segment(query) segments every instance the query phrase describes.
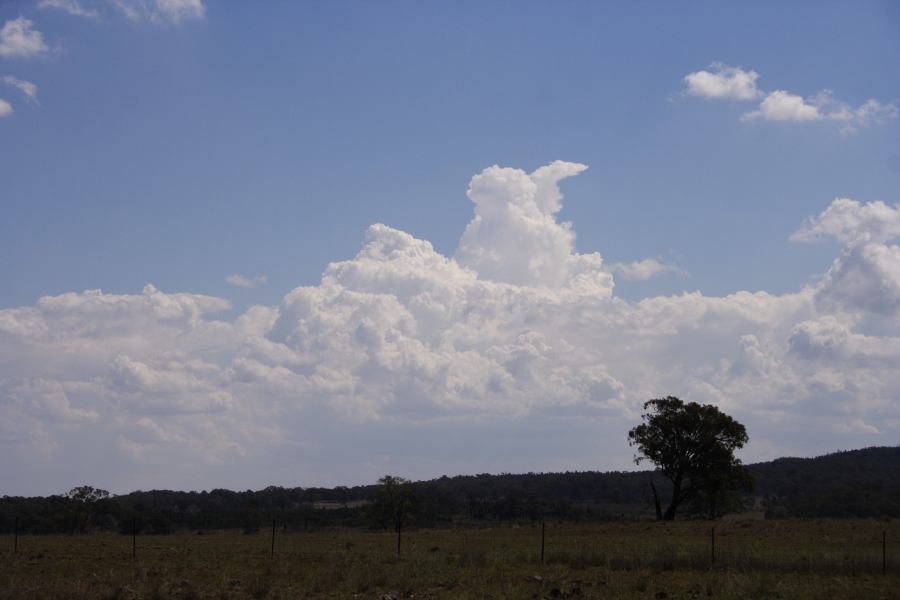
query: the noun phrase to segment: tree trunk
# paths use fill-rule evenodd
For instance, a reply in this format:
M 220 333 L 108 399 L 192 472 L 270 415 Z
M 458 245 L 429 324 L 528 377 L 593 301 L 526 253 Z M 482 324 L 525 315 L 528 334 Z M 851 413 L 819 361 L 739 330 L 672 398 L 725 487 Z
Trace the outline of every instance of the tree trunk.
M 674 520 L 677 508 L 682 499 L 681 496 L 682 476 L 680 473 L 673 482 L 672 498 L 668 507 L 663 516 L 663 520 L 668 521 Z
M 650 486 L 652 491 L 656 515 L 656 520 L 662 520 L 662 514 L 661 505 L 658 494 L 651 475 L 650 482 Z

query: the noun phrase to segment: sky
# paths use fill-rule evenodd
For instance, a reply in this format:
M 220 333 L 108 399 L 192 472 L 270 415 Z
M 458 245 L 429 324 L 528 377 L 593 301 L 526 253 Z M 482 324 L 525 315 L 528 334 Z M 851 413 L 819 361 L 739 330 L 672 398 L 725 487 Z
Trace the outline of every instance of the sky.
M 372 483 L 387 472 L 419 480 L 462 473 L 634 469 L 626 432 L 639 422 L 644 401 L 669 395 L 717 406 L 746 425 L 751 440 L 739 455 L 747 462 L 900 442 L 900 6 L 895 2 L 387 2 L 267 3 L 200 0 L 8 0 L 0 2 L 0 453 L 0 494 L 53 494 L 87 483 L 119 494 L 138 489 L 230 489 Z

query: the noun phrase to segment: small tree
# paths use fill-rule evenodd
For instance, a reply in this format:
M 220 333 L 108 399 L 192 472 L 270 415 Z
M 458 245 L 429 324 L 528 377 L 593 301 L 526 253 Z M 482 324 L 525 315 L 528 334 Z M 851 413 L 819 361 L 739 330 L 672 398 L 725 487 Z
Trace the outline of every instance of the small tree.
M 378 480 L 379 487 L 377 499 L 373 507 L 374 514 L 378 520 L 385 528 L 392 526 L 397 533 L 397 555 L 400 555 L 402 528 L 413 506 L 414 492 L 411 482 L 404 478 L 390 475 L 386 475 Z
M 78 527 L 80 532 L 83 533 L 90 527 L 91 521 L 97 505 L 101 501 L 107 499 L 110 495 L 108 491 L 90 486 L 84 485 L 73 488 L 64 496 L 74 503 L 78 517 Z
M 745 427 L 712 405 L 701 405 L 694 402 L 686 403 L 675 397 L 670 396 L 662 399 L 654 399 L 644 403 L 643 423 L 628 432 L 629 444 L 638 447 L 639 454 L 635 456 L 636 464 L 649 459 L 672 484 L 672 497 L 664 513 L 651 475 L 651 486 L 658 520 L 673 520 L 679 506 L 686 501 L 701 498 L 705 501 L 709 517 L 715 518 L 724 507 L 720 499 L 725 492 L 747 485 L 752 480 L 739 460 L 734 457 L 734 450 L 742 447 L 748 440 Z

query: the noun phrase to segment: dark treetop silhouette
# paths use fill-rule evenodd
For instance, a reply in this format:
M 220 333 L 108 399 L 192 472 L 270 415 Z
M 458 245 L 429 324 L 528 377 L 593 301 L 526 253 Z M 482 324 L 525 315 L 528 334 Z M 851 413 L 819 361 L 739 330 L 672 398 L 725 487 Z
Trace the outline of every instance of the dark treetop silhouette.
M 651 477 L 650 483 L 653 494 L 657 520 L 673 520 L 679 506 L 688 500 L 696 503 L 713 519 L 724 509 L 729 493 L 752 487 L 752 478 L 740 461 L 734 457 L 734 450 L 740 448 L 749 440 L 744 426 L 712 405 L 701 405 L 695 402 L 685 403 L 677 397 L 669 397 L 647 401 L 643 406 L 648 412 L 641 416 L 645 422 L 628 431 L 629 443 L 638 448 L 639 453 L 635 458 L 636 463 L 646 460 L 652 461 L 672 484 L 671 500 L 666 510 L 662 511 L 659 495 Z

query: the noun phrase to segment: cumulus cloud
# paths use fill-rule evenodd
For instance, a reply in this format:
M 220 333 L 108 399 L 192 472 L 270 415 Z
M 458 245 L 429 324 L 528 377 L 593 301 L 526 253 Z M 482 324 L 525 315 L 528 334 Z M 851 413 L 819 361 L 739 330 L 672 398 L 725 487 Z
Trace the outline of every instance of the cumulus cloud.
M 14 112 L 11 104 L 7 101 L 1 98 L 0 99 L 0 118 L 9 116 Z
M 886 315 L 896 315 L 900 304 L 900 246 L 875 243 L 866 243 L 847 248 L 834 263 L 823 278 L 818 297 L 827 310 L 842 308 L 849 310 L 863 310 Z
M 862 127 L 867 127 L 873 124 L 883 124 L 897 117 L 898 109 L 894 103 L 883 104 L 874 99 L 870 99 L 855 109 L 835 99 L 830 90 L 825 90 L 808 100 L 801 97 L 782 90 L 778 90 L 768 94 L 757 110 L 742 114 L 741 120 L 748 121 L 756 119 L 791 122 L 818 121 L 828 120 L 840 123 L 844 132 L 851 133 Z
M 817 241 L 832 237 L 851 246 L 862 242 L 884 242 L 900 236 L 900 205 L 891 206 L 879 201 L 863 204 L 852 199 L 838 198 L 833 201 L 826 210 L 819 215 L 806 220 L 801 228 L 791 236 L 792 241 L 805 242 Z
M 789 121 L 798 122 L 819 120 L 823 118 L 816 106 L 808 103 L 801 97 L 782 90 L 777 90 L 767 95 L 760 105 L 758 110 L 745 113 L 741 118 L 745 120 L 751 120 L 759 118 L 772 121 Z
M 834 432 L 862 441 L 876 433 L 858 424 L 878 422 L 882 436 L 900 434 L 900 372 L 900 258 L 884 232 L 891 213 L 858 202 L 854 219 L 833 216 L 849 210 L 834 204 L 802 226 L 794 238 L 804 242 L 831 234 L 846 244 L 827 274 L 791 294 L 737 292 L 720 298 L 693 293 L 626 301 L 614 296 L 614 278 L 597 254 L 578 254 L 571 225 L 556 221 L 563 200 L 559 182 L 586 167 L 558 161 L 531 172 L 493 166 L 474 176 L 468 190 L 475 212 L 453 257 L 440 254 L 429 242 L 382 224 L 371 225 L 356 256 L 328 265 L 318 283 L 289 291 L 277 306 L 253 306 L 233 320 L 220 319 L 229 302 L 203 295 L 164 292 L 148 285 L 141 294 L 72 293 L 42 298 L 33 306 L 0 310 L 0 441 L 13 459 L 0 465 L 5 480 L 20 478 L 16 463 L 86 476 L 82 463 L 67 458 L 91 451 L 139 478 L 96 482 L 115 489 L 153 485 L 195 487 L 368 481 L 393 470 L 415 477 L 471 471 L 627 467 L 632 456 L 623 436 L 647 399 L 669 394 L 716 404 L 746 424 L 768 454 L 795 447 L 793 432 L 799 427 L 822 441 L 811 453 L 835 448 Z M 164 474 L 152 465 L 169 464 Z
M 94 8 L 86 8 L 77 0 L 41 0 L 38 4 L 38 8 L 45 9 L 54 9 L 62 11 L 70 15 L 94 19 L 99 18 L 100 14 L 98 10 Z
M 0 57 L 9 58 L 25 58 L 46 53 L 49 49 L 44 40 L 41 32 L 33 28 L 33 22 L 21 16 L 16 19 L 6 21 L 0 31 Z
M 262 275 L 253 277 L 249 277 L 238 274 L 227 275 L 225 281 L 229 284 L 237 287 L 246 288 L 252 288 L 260 285 L 264 285 L 267 281 L 267 275 Z
M 713 99 L 752 100 L 761 95 L 761 91 L 757 88 L 756 83 L 759 76 L 757 72 L 751 70 L 747 71 L 737 67 L 732 67 L 719 63 L 713 63 L 712 71 L 702 70 L 685 75 L 684 80 L 687 85 L 686 93 L 690 95 Z
M 683 276 L 687 275 L 686 271 L 674 265 L 664 263 L 654 258 L 650 258 L 628 263 L 613 263 L 609 265 L 608 270 L 612 273 L 618 275 L 627 281 L 644 281 L 658 275 L 669 273 L 677 274 Z
M 746 71 L 738 67 L 732 67 L 719 63 L 713 63 L 713 71 L 700 70 L 683 77 L 687 87 L 683 93 L 709 99 L 752 100 L 764 96 L 757 109 L 743 113 L 739 120 L 746 121 L 761 120 L 779 122 L 802 122 L 827 121 L 839 124 L 842 132 L 851 133 L 874 124 L 884 124 L 896 118 L 899 110 L 895 103 L 883 103 L 875 99 L 870 99 L 855 108 L 835 98 L 831 90 L 825 89 L 808 98 L 783 90 L 777 90 L 766 93 L 757 87 L 756 82 L 759 76 L 755 71 Z
M 880 201 L 864 203 L 840 197 L 818 216 L 806 220 L 801 228 L 791 236 L 793 240 L 803 242 L 832 238 L 844 243 L 845 247 L 821 280 L 816 296 L 826 310 L 861 310 L 884 315 L 895 315 L 900 307 L 900 247 L 887 243 L 900 236 L 900 205 L 890 206 Z
M 529 174 L 519 169 L 490 167 L 472 179 L 467 194 L 475 206 L 475 214 L 463 233 L 455 257 L 459 264 L 472 270 L 485 279 L 527 286 L 558 288 L 565 287 L 582 289 L 583 293 L 610 296 L 612 288 L 612 280 L 601 267 L 603 258 L 598 254 L 578 254 L 574 252 L 575 236 L 568 222 L 558 223 L 554 215 L 561 209 L 562 195 L 557 184 L 563 179 L 576 175 L 586 169 L 583 164 L 556 161 Z
M 0 81 L 8 85 L 16 88 L 22 92 L 28 102 L 37 103 L 37 93 L 38 89 L 37 85 L 31 82 L 19 79 L 15 77 L 7 75 L 7 76 L 0 77 Z

